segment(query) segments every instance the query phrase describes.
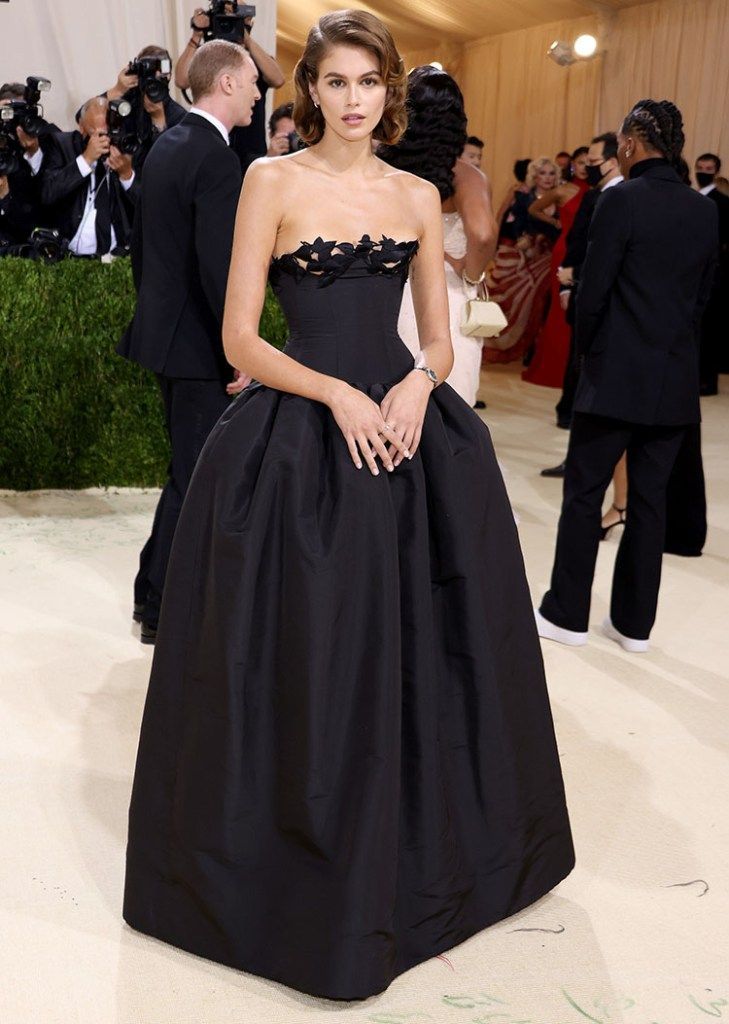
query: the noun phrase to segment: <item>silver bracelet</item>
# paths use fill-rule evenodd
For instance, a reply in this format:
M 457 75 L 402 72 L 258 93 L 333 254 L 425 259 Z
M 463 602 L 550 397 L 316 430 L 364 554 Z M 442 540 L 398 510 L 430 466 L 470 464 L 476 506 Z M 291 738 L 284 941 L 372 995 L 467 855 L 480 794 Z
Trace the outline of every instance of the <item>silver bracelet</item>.
M 462 280 L 468 285 L 473 286 L 477 286 L 482 283 L 485 279 L 486 275 L 486 271 L 484 269 L 478 279 L 474 281 L 469 278 L 464 270 L 462 273 Z

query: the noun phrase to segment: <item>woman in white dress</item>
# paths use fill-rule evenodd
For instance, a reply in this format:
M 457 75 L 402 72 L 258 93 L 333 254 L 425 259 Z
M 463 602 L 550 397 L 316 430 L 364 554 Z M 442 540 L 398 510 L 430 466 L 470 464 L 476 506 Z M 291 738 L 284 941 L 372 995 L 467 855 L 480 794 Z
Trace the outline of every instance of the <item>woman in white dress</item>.
M 493 214 L 488 180 L 481 171 L 460 158 L 466 137 L 466 119 L 461 91 L 451 76 L 429 65 L 416 68 L 409 75 L 407 100 L 408 110 L 408 130 L 396 146 L 382 147 L 379 155 L 391 165 L 418 175 L 434 184 L 440 192 L 444 234 L 444 255 L 454 361 L 447 383 L 473 408 L 476 404 L 479 385 L 483 339 L 465 335 L 460 331 L 465 300 L 476 296 L 478 283 L 484 278 L 486 267 L 496 249 L 497 227 Z M 409 283 L 405 289 L 398 327 L 401 338 L 415 355 L 419 349 L 417 323 Z

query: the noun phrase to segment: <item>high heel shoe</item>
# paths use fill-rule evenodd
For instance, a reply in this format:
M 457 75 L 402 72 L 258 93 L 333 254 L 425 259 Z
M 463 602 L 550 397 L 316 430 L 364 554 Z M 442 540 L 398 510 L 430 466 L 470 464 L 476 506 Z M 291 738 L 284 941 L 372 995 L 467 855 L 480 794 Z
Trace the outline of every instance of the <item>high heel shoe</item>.
M 614 504 L 611 504 L 611 509 L 619 513 L 619 518 L 616 522 L 601 528 L 601 541 L 607 539 L 614 528 L 618 526 L 624 526 L 626 521 L 625 516 L 627 508 L 620 508 Z

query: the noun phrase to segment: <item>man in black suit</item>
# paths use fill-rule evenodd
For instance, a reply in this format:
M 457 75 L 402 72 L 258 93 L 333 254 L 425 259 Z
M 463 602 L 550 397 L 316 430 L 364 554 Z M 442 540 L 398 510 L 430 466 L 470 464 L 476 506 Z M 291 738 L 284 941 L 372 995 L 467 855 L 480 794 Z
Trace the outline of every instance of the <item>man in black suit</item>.
M 163 133 L 147 158 L 141 201 L 133 232 L 132 261 L 138 296 L 134 319 L 117 348 L 120 354 L 155 372 L 161 388 L 172 452 L 169 475 L 159 501 L 150 538 L 141 553 L 134 594 L 135 616 L 142 624 L 142 642 L 154 643 L 170 548 L 182 503 L 198 456 L 211 429 L 233 395 L 249 383 L 243 377 L 233 381 L 234 373 L 224 358 L 221 333 L 224 302 L 236 210 L 241 184 L 241 165 L 227 143 L 234 125 L 248 125 L 257 95 L 257 69 L 244 49 L 228 41 L 212 40 L 198 50 L 189 68 L 194 105 L 181 123 Z
M 69 251 L 76 256 L 101 256 L 128 253 L 135 202 L 139 193 L 131 158 L 110 144 L 107 127 L 108 99 L 95 96 L 83 105 L 78 131 L 52 134 L 45 164 L 41 189 L 42 200 L 52 224 L 69 243 Z
M 701 394 L 709 396 L 718 394 L 718 374 L 729 370 L 729 198 L 716 188 L 714 180 L 721 170 L 721 160 L 717 154 L 705 153 L 696 159 L 695 174 L 700 193 L 716 204 L 719 221 L 719 256 L 714 286 L 702 321 L 701 344 Z
M 558 426 L 569 429 L 579 373 L 579 362 L 575 347 L 574 324 L 575 294 L 586 255 L 589 230 L 594 210 L 603 191 L 616 185 L 623 180 L 617 158 L 617 136 L 611 132 L 595 137 L 592 141 L 588 150 L 587 176 L 591 189 L 584 196 L 566 241 L 566 253 L 558 272 L 561 288 L 560 297 L 571 332 L 570 348 L 561 398 L 556 408 Z M 541 475 L 547 477 L 563 477 L 565 466 L 564 461 L 556 467 L 542 470 Z
M 26 242 L 33 229 L 45 225 L 41 204 L 41 186 L 45 156 L 51 134 L 59 130 L 57 126 L 47 124 L 38 135 L 29 135 L 19 123 L 15 129 L 19 151 L 10 162 L 15 164 L 9 172 L 5 172 L 4 161 L 0 161 L 0 246 L 6 245 L 11 246 Z M 25 98 L 26 88 L 22 83 L 5 83 L 0 88 L 0 107 Z M 11 152 L 5 155 L 12 157 Z
M 536 615 L 540 636 L 575 646 L 586 643 L 593 576 L 599 543 L 602 499 L 618 459 L 627 449 L 630 509 L 615 563 L 610 614 L 603 624 L 604 632 L 628 651 L 645 652 L 656 612 L 665 533 L 666 486 L 687 426 L 699 422 L 698 328 L 710 290 L 717 246 L 716 209 L 683 184 L 675 169 L 684 141 L 681 114 L 670 102 L 643 100 L 626 116 L 618 136 L 618 156 L 624 175 L 630 179 L 602 194 L 593 217 L 576 309 L 576 344 L 584 360 L 577 390 L 567 459 L 564 492 L 551 584 Z

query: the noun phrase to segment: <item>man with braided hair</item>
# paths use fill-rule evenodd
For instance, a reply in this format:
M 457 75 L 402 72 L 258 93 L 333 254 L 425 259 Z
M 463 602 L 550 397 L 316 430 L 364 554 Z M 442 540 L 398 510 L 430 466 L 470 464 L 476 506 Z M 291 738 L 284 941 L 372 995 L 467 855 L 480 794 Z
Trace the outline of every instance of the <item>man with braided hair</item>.
M 592 584 L 600 536 L 602 501 L 617 461 L 627 450 L 630 508 L 615 563 L 610 612 L 603 624 L 604 632 L 628 651 L 646 652 L 657 608 L 666 520 L 666 485 L 687 428 L 699 422 L 699 324 L 711 287 L 718 243 L 716 207 L 685 185 L 676 170 L 685 141 L 680 111 L 669 101 L 640 100 L 625 118 L 618 133 L 618 159 L 626 181 L 602 193 L 593 216 L 576 304 L 576 345 L 582 359 L 565 471 L 564 492 L 551 585 L 536 615 L 540 636 L 578 647 L 586 642 Z

